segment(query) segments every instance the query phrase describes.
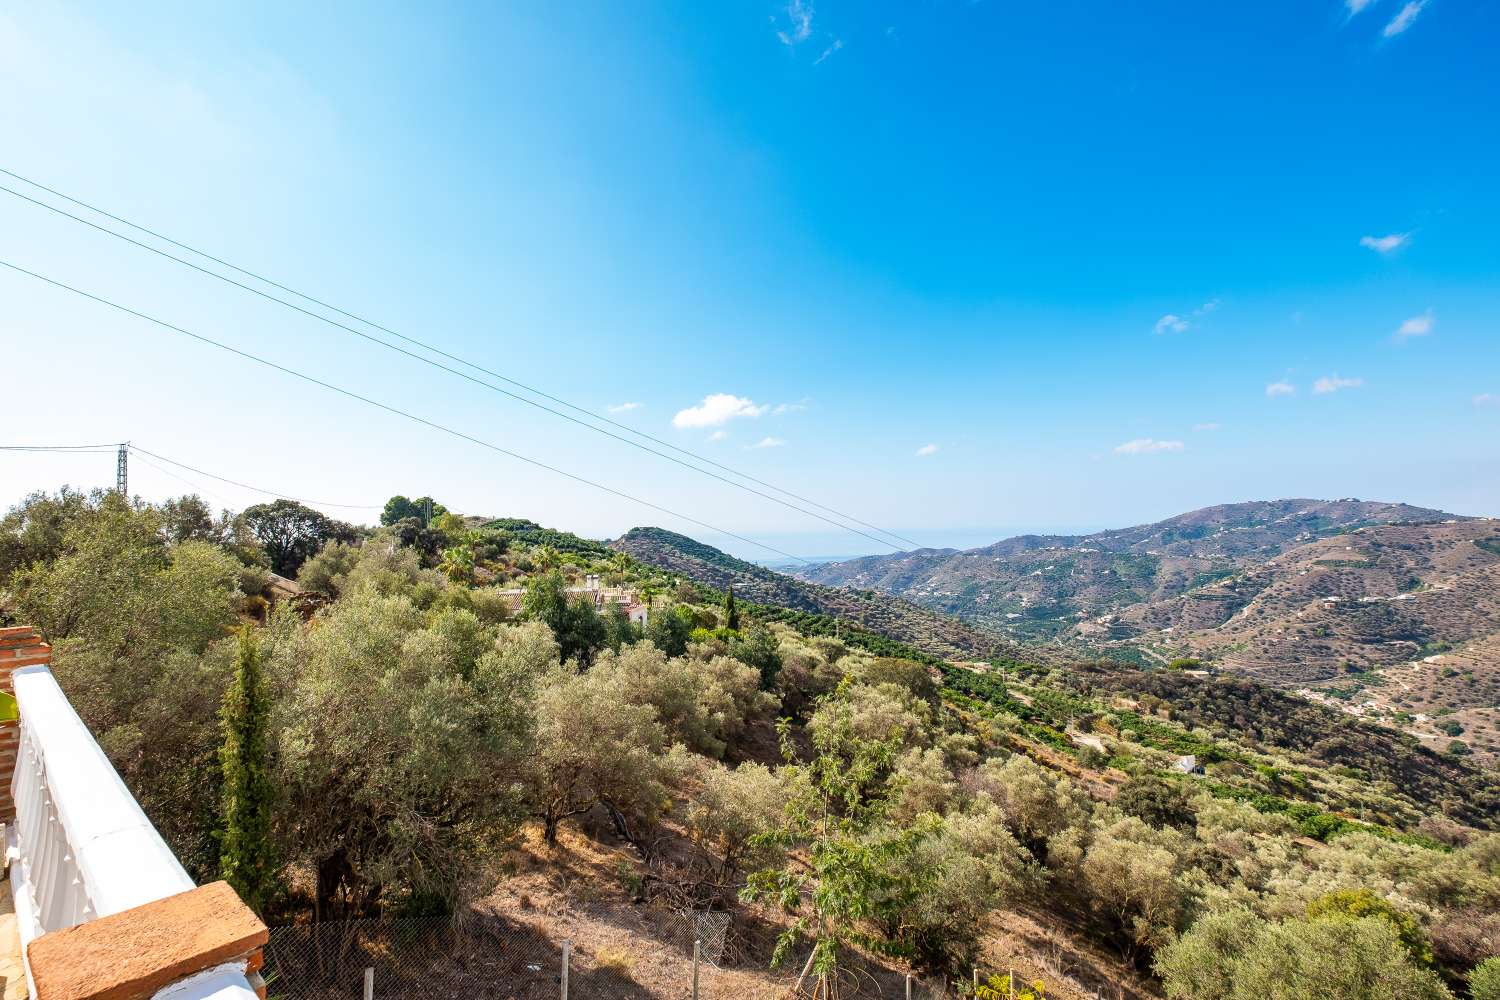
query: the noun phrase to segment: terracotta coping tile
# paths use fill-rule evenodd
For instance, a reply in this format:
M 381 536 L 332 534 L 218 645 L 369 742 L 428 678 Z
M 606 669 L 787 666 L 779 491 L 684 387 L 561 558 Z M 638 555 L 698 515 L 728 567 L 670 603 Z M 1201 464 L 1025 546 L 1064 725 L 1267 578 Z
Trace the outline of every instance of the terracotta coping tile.
M 192 974 L 250 955 L 266 943 L 269 931 L 226 882 L 220 881 L 76 926 L 45 934 L 31 942 L 27 951 L 36 988 L 36 1000 L 132 1000 L 149 997 L 163 987 Z

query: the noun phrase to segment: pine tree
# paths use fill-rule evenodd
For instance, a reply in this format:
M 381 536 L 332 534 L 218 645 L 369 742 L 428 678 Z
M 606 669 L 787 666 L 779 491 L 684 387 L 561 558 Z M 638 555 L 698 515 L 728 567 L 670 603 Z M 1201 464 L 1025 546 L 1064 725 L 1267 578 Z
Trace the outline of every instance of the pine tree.
M 223 737 L 220 755 L 224 784 L 221 874 L 253 910 L 262 914 L 276 887 L 277 871 L 272 833 L 272 821 L 275 790 L 269 771 L 269 733 L 270 695 L 263 672 L 261 658 L 249 626 L 239 633 L 238 660 L 234 679 L 225 694 L 220 713 Z
M 724 622 L 726 627 L 732 630 L 739 630 L 740 620 L 734 596 L 732 585 L 728 588 L 724 604 Z

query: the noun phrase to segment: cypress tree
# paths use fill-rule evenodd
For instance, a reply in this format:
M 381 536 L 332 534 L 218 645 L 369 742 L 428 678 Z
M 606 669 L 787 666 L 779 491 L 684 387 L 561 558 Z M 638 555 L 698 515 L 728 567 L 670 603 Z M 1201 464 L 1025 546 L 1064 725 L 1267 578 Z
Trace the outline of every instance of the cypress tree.
M 277 872 L 272 834 L 272 821 L 275 790 L 269 771 L 269 728 L 270 696 L 256 642 L 248 626 L 240 629 L 236 674 L 224 697 L 220 714 L 223 737 L 220 756 L 224 782 L 221 870 L 223 877 L 255 912 L 262 914 L 275 889 Z
M 736 605 L 732 585 L 727 590 L 724 606 L 724 612 L 725 626 L 730 629 L 738 631 L 740 624 L 739 614 Z

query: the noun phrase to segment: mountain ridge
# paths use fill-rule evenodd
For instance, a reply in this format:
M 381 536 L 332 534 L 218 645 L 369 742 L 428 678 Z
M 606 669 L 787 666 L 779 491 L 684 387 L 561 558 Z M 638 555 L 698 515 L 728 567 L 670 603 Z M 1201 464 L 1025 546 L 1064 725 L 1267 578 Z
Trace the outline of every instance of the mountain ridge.
M 1302 542 L 1372 524 L 1430 522 L 1466 519 L 1434 509 L 1380 501 L 1293 499 L 1215 505 L 1179 514 L 1161 521 L 1081 535 L 1033 534 L 1014 536 L 973 550 L 927 549 L 808 567 L 796 572 L 798 578 L 828 586 L 882 590 L 942 613 L 955 615 L 1023 641 L 1054 638 L 1081 618 L 1112 612 L 1130 605 L 1167 599 L 1271 558 Z
M 1407 732 L 1432 750 L 1453 748 L 1494 761 L 1500 744 L 1500 522 L 1401 504 L 1293 499 L 1212 506 L 1154 523 L 1081 536 L 1019 535 L 973 551 L 872 557 L 800 573 L 833 585 L 879 588 L 1038 648 L 1042 641 L 1062 647 L 1078 659 L 1097 657 L 1147 665 L 1192 658 L 1208 668 L 1299 693 L 1326 706 Z
M 684 535 L 657 527 L 636 527 L 608 543 L 608 548 L 628 554 L 639 561 L 672 572 L 722 591 L 732 586 L 740 599 L 846 620 L 886 638 L 907 642 L 929 653 L 948 657 L 985 659 L 998 655 L 1014 655 L 1015 647 L 1000 635 L 887 594 L 828 587 L 800 579 L 736 557 Z

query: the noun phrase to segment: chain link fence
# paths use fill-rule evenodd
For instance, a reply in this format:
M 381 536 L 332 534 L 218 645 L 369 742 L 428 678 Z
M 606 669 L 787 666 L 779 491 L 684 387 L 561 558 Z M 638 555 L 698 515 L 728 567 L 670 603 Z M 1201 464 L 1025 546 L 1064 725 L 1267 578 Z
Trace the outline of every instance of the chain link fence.
M 272 928 L 264 954 L 269 998 L 287 1000 L 345 1000 L 364 996 L 367 970 L 372 970 L 374 996 L 395 998 L 462 998 L 479 997 L 550 998 L 558 996 L 561 968 L 561 951 L 553 942 L 526 932 L 524 927 L 483 920 L 442 918 L 353 920 Z
M 768 967 L 775 929 L 717 911 L 675 911 L 644 905 L 589 909 L 586 913 L 535 914 L 535 918 L 473 911 L 454 917 L 341 921 L 272 928 L 264 955 L 269 1000 L 352 1000 L 356 998 L 470 1000 L 655 1000 L 659 998 L 717 1000 L 767 1000 L 812 995 L 813 979 L 809 975 L 800 994 L 794 990 L 807 958 L 806 948 L 775 970 Z M 957 995 L 942 980 L 911 978 L 910 992 L 905 974 L 853 958 L 840 972 L 836 996 L 845 1000 L 930 1000 Z

